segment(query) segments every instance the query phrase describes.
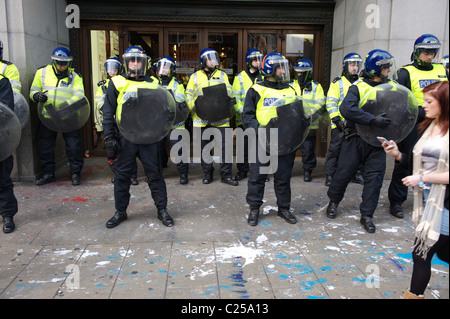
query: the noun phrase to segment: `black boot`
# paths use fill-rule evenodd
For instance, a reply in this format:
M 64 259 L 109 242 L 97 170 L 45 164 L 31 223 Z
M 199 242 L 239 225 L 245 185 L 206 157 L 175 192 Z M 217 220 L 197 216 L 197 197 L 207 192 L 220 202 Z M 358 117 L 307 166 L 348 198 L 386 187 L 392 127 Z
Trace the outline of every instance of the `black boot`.
M 50 183 L 56 180 L 54 174 L 46 173 L 44 176 L 36 181 L 36 185 L 40 186 L 43 185 Z
M 365 230 L 369 233 L 375 233 L 376 229 L 375 225 L 374 225 L 371 217 L 367 216 L 361 216 L 360 222 L 364 227 Z
M 3 232 L 6 233 L 10 233 L 14 231 L 15 229 L 15 223 L 14 225 L 13 217 L 3 217 L 3 221 L 4 223 L 3 228 Z
M 260 209 L 251 209 L 248 218 L 248 224 L 251 226 L 256 226 L 258 224 L 259 210 Z
M 336 218 L 337 214 L 337 212 L 338 204 L 333 202 L 329 202 L 326 212 L 326 216 L 329 218 L 333 219 Z
M 226 178 L 221 178 L 221 182 L 227 184 L 231 186 L 238 186 L 239 184 L 239 182 L 235 180 L 234 180 L 230 177 Z
M 238 172 L 234 179 L 235 181 L 239 181 L 245 179 L 243 178 L 247 178 L 247 173 L 245 172 Z
M 158 219 L 160 219 L 164 225 L 168 227 L 172 227 L 174 224 L 174 222 L 171 216 L 168 214 L 167 209 L 160 209 L 162 210 L 158 210 Z
M 392 215 L 397 218 L 403 218 L 404 216 L 404 214 L 402 208 L 400 204 L 391 204 L 390 207 L 390 211 L 391 215 Z
M 205 176 L 203 180 L 203 184 L 210 184 L 213 180 L 213 175 L 212 173 L 208 173 L 206 174 L 205 175 Z
M 117 226 L 123 221 L 127 220 L 127 214 L 126 212 L 116 211 L 115 215 L 109 220 L 107 221 L 106 226 L 108 228 L 113 228 Z
M 72 184 L 73 186 L 77 186 L 81 184 L 80 178 L 79 174 L 72 174 L 71 178 L 72 180 Z
M 188 175 L 186 174 L 181 174 L 180 177 L 180 184 L 185 185 L 183 184 L 188 184 Z
M 311 172 L 310 170 L 305 170 L 304 173 L 304 181 L 306 182 L 310 182 L 312 181 Z
M 278 208 L 278 216 L 279 216 L 286 220 L 288 223 L 293 224 L 297 223 L 296 217 L 291 214 L 289 209 L 283 208 Z

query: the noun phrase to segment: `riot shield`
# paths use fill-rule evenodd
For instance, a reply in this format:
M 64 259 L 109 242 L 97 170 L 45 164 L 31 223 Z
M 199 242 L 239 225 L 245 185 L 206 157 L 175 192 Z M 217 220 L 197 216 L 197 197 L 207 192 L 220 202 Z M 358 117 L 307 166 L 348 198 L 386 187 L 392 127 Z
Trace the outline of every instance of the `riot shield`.
M 19 144 L 21 137 L 21 125 L 19 120 L 14 111 L 4 104 L 5 103 L 0 102 L 0 161 L 2 161 L 9 157 L 12 154 Z
M 152 83 L 144 82 L 135 89 L 125 93 L 121 99 L 119 105 L 123 105 L 119 116 L 115 117 L 120 131 L 125 138 L 134 143 L 146 145 L 158 142 L 164 138 L 170 131 L 174 123 L 176 110 L 176 104 L 172 94 L 162 86 Z
M 176 113 L 175 117 L 174 124 L 184 123 L 187 119 L 189 115 L 189 109 L 185 101 L 180 103 L 178 101 L 176 104 Z
M 48 98 L 46 102 L 38 104 L 38 116 L 41 122 L 49 129 L 56 132 L 68 133 L 79 129 L 84 126 L 88 119 L 90 114 L 90 107 L 88 99 L 81 93 L 79 91 L 72 88 L 62 87 L 57 87 L 57 88 L 50 90 L 46 93 Z
M 311 122 L 311 116 L 313 112 L 309 105 L 306 104 L 300 96 L 290 96 L 277 99 L 268 107 L 263 116 L 264 119 L 270 119 L 265 126 L 261 125 L 266 128 L 266 150 L 274 149 L 278 149 L 278 155 L 286 155 L 298 149 L 308 135 Z M 270 140 L 270 129 L 277 129 L 278 133 L 278 140 L 274 141 Z
M 14 111 L 18 118 L 20 122 L 22 130 L 25 127 L 29 121 L 30 111 L 28 103 L 23 95 L 15 90 L 13 90 L 14 100 Z
M 194 110 L 198 117 L 209 122 L 216 122 L 234 117 L 236 100 L 234 94 L 232 86 L 225 82 L 212 80 L 203 83 L 196 89 L 193 95 L 193 99 L 195 104 Z
M 364 111 L 376 116 L 386 112 L 386 117 L 390 118 L 392 122 L 387 128 L 379 128 L 372 126 L 368 126 L 357 124 L 355 125 L 359 136 L 368 144 L 381 147 L 381 143 L 376 136 L 382 136 L 389 140 L 393 140 L 397 143 L 405 139 L 415 126 L 418 114 L 418 103 L 413 93 L 405 87 L 399 84 L 393 83 L 386 83 L 377 86 L 370 90 L 360 101 L 360 108 Z

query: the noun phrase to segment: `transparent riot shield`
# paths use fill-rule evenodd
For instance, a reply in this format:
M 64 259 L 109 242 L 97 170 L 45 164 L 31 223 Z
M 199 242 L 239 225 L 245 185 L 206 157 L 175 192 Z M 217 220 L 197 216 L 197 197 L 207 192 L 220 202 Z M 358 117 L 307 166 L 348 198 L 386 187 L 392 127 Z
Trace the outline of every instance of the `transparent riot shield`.
M 368 144 L 381 147 L 381 143 L 376 136 L 382 136 L 389 140 L 393 140 L 397 143 L 405 139 L 415 126 L 418 114 L 418 103 L 413 93 L 405 87 L 396 83 L 384 83 L 373 88 L 361 99 L 360 104 L 361 109 L 375 116 L 386 113 L 386 117 L 391 119 L 391 124 L 385 128 L 379 128 L 372 126 L 368 126 L 357 124 L 355 125 L 359 136 Z
M 46 92 L 48 99 L 45 103 L 40 102 L 38 105 L 38 116 L 41 122 L 49 129 L 56 132 L 68 133 L 79 129 L 84 126 L 89 118 L 90 112 L 90 105 L 88 99 L 81 93 L 73 88 L 59 87 Z
M 187 119 L 189 115 L 189 109 L 186 103 L 187 102 L 178 103 L 177 101 L 176 106 L 176 114 L 174 122 L 174 124 L 184 123 Z
M 118 106 L 117 114 L 121 115 L 116 117 L 116 122 L 121 133 L 125 138 L 134 143 L 146 145 L 158 142 L 168 135 L 174 123 L 176 110 L 176 102 L 171 93 L 161 85 L 144 82 L 128 92 L 124 94 L 119 103 L 121 106 L 121 111 Z
M 278 155 L 285 155 L 297 150 L 306 138 L 309 132 L 309 128 L 311 123 L 311 117 L 315 110 L 299 96 L 288 96 L 276 99 L 267 107 L 261 119 L 259 119 L 261 127 L 266 127 L 266 150 L 274 149 L 278 149 Z M 278 133 L 278 140 L 274 141 L 270 140 L 270 129 L 277 129 Z
M 210 122 L 216 122 L 234 117 L 236 100 L 234 96 L 234 92 L 231 85 L 222 81 L 211 80 L 201 84 L 195 91 L 193 95 L 193 99 L 195 104 L 194 111 L 200 119 Z
M 14 100 L 14 111 L 18 118 L 20 122 L 22 130 L 25 126 L 26 126 L 29 120 L 30 114 L 30 109 L 28 103 L 23 95 L 15 90 L 13 90 Z
M 2 161 L 9 157 L 15 150 L 19 144 L 21 137 L 21 125 L 19 120 L 14 111 L 4 104 L 5 103 L 0 102 L 0 161 Z

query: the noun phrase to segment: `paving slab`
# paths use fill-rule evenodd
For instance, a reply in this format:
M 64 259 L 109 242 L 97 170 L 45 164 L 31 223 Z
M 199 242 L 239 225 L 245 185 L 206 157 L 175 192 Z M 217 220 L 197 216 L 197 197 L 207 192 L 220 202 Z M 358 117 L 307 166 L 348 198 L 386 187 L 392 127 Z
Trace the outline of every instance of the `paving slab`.
M 168 210 L 175 221 L 175 227 L 164 227 L 158 219 L 148 186 L 144 181 L 142 164 L 138 161 L 139 185 L 131 186 L 131 198 L 127 220 L 114 229 L 106 229 L 105 222 L 115 214 L 112 175 L 104 158 L 86 158 L 82 176 L 82 185 L 73 187 L 67 174 L 67 165 L 57 171 L 57 182 L 39 187 L 29 183 L 15 183 L 15 193 L 19 203 L 19 211 L 15 218 L 16 230 L 10 234 L 0 234 L 0 299 L 177 299 L 188 302 L 196 300 L 315 299 L 399 299 L 409 284 L 413 266 L 411 254 L 414 240 L 414 226 L 411 219 L 412 203 L 412 190 L 404 206 L 406 217 L 398 220 L 390 215 L 387 191 L 390 180 L 385 178 L 374 220 L 377 230 L 374 234 L 367 234 L 360 224 L 359 205 L 363 186 L 351 183 L 339 208 L 337 218 L 332 220 L 324 216 L 328 200 L 323 168 L 324 159 L 318 159 L 318 166 L 313 172 L 313 182 L 304 183 L 300 157 L 295 160 L 292 181 L 292 212 L 299 222 L 293 225 L 287 223 L 277 215 L 277 207 L 272 178 L 267 184 L 258 226 L 252 227 L 247 224 L 249 208 L 246 202 L 247 180 L 242 181 L 235 188 L 221 183 L 217 163 L 214 182 L 208 185 L 202 183 L 203 174 L 199 163 L 191 164 L 188 185 L 180 185 L 175 165 L 171 164 L 164 171 L 168 192 Z M 435 257 L 432 262 L 432 277 L 426 292 L 428 299 L 449 299 L 448 265 Z

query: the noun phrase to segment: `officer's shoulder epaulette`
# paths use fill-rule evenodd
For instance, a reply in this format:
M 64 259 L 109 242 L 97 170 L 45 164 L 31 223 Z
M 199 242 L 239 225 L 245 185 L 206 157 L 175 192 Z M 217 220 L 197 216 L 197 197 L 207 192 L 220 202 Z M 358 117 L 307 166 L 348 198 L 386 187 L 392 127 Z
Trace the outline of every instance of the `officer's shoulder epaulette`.
M 332 82 L 333 83 L 335 83 L 340 80 L 341 77 L 337 77 L 333 79 Z
M 9 61 L 5 60 L 1 60 L 2 63 L 8 65 L 12 65 L 13 63 Z
M 82 74 L 77 70 L 75 68 L 73 72 L 77 74 L 78 76 L 82 78 Z
M 36 70 L 39 70 L 47 67 L 49 65 L 44 65 L 40 67 Z

